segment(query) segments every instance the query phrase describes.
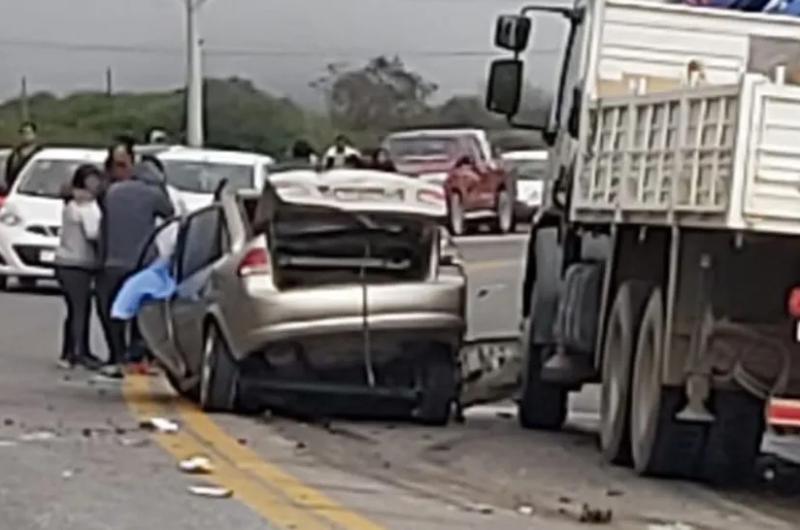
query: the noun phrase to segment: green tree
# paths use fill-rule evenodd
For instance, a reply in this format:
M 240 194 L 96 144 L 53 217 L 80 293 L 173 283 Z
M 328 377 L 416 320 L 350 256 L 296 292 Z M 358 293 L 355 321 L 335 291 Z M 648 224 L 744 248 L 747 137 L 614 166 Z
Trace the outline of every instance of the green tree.
M 379 56 L 368 61 L 366 65 L 359 68 L 349 69 L 337 64 L 329 65 L 325 74 L 310 85 L 321 91 L 325 98 L 334 123 L 346 129 L 361 130 L 384 130 L 406 126 L 419 119 L 430 111 L 429 101 L 438 89 L 437 85 L 425 79 L 420 75 L 408 69 L 402 60 L 398 57 Z

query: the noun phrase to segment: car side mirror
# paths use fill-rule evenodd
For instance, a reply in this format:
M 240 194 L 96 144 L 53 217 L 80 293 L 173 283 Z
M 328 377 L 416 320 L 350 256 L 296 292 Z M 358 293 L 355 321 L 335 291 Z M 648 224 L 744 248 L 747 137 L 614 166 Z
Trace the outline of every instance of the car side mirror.
M 497 59 L 490 64 L 489 83 L 486 98 L 486 107 L 489 111 L 507 116 L 509 118 L 513 117 L 519 110 L 521 99 L 521 93 L 523 70 L 523 62 L 518 59 Z

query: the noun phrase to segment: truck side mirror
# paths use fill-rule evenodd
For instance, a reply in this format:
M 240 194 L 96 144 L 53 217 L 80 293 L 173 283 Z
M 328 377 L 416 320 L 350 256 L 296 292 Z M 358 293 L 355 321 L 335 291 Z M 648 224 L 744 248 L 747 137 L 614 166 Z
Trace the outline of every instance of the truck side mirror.
M 498 17 L 495 32 L 495 45 L 500 48 L 516 52 L 520 52 L 526 49 L 530 37 L 532 26 L 531 20 L 528 17 L 516 15 L 505 15 Z
M 491 63 L 486 103 L 487 110 L 510 117 L 516 114 L 519 109 L 521 96 L 521 86 L 523 70 L 523 62 L 517 59 L 497 59 Z

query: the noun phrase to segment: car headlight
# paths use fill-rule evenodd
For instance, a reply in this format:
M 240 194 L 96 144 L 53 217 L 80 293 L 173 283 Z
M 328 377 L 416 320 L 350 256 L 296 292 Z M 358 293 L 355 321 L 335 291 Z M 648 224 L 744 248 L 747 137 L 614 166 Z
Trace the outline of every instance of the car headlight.
M 10 211 L 0 211 L 0 223 L 7 225 L 12 227 L 17 226 L 22 223 L 22 218 L 14 212 Z

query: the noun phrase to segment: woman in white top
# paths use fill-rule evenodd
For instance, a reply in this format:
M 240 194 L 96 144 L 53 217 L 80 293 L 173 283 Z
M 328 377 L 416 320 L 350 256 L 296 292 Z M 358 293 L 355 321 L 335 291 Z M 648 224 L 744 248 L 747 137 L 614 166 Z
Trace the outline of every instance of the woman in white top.
M 59 248 L 56 251 L 56 275 L 62 289 L 67 309 L 67 315 L 64 325 L 62 353 L 59 365 L 67 369 L 79 364 L 90 369 L 97 369 L 101 363 L 90 351 L 89 342 L 89 330 L 92 301 L 92 284 L 98 264 L 96 243 L 99 232 L 101 211 L 95 198 L 101 184 L 101 174 L 98 168 L 91 165 L 81 165 L 75 172 L 72 179 L 70 194 L 63 209 Z

